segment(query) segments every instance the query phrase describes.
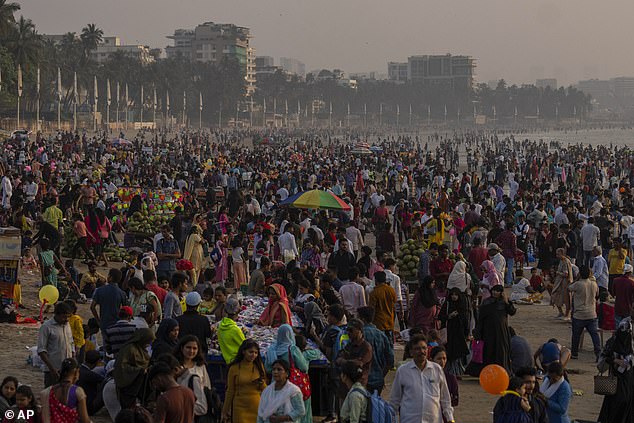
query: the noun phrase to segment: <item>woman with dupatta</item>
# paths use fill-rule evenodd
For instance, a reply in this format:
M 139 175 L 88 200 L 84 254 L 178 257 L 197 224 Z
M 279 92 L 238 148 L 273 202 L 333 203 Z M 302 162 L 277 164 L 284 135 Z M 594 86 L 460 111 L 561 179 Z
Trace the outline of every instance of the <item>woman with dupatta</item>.
M 290 360 L 292 360 L 293 364 L 298 370 L 307 375 L 309 368 L 309 362 L 296 344 L 295 335 L 291 326 L 286 324 L 279 327 L 277 334 L 276 342 L 272 343 L 267 351 L 266 357 L 264 365 L 267 372 L 271 372 L 274 363 L 278 360 L 282 360 L 290 365 Z M 311 399 L 310 397 L 304 401 L 305 414 L 299 421 L 303 423 L 312 423 L 313 419 L 311 404 Z
M 144 391 L 146 370 L 149 366 L 150 360 L 150 356 L 147 351 L 147 348 L 155 338 L 153 330 L 147 328 L 136 330 L 132 337 L 123 347 L 119 352 L 116 359 L 113 374 L 115 381 L 118 396 L 122 409 L 130 408 L 135 403 L 137 398 L 143 399 Z
M 292 325 L 291 318 L 291 312 L 287 295 L 285 288 L 279 284 L 272 284 L 267 290 L 268 297 L 269 301 L 267 306 L 258 320 L 258 324 L 262 326 L 278 327 L 284 324 Z
M 215 275 L 216 282 L 223 284 L 228 279 L 229 271 L 228 255 L 228 251 L 225 244 L 226 237 L 222 235 L 222 238 L 216 242 L 214 250 L 211 253 L 211 259 L 214 264 L 216 272 L 216 277 Z
M 206 241 L 203 237 L 203 230 L 199 224 L 192 225 L 190 233 L 186 241 L 184 251 L 183 259 L 188 260 L 192 263 L 193 268 L 187 272 L 190 273 L 192 284 L 195 285 L 199 280 L 204 260 L 204 250 L 203 245 Z
M 558 316 L 560 318 L 569 319 L 571 304 L 570 292 L 568 288 L 573 283 L 573 274 L 571 261 L 565 254 L 565 250 L 559 247 L 556 251 L 557 258 L 559 261 L 554 278 L 554 284 L 550 294 L 551 298 L 551 305 L 557 307 L 559 313 Z M 565 313 L 564 315 L 563 307 L 565 307 Z

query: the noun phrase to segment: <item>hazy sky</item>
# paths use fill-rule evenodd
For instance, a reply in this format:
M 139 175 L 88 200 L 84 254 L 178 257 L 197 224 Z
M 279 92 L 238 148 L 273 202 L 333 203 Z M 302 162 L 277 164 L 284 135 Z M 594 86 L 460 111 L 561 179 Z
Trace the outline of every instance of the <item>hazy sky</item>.
M 532 82 L 538 77 L 557 77 L 560 85 L 591 77 L 603 78 L 634 75 L 634 25 L 634 0 L 312 0 L 13 0 L 22 3 L 22 14 L 34 21 L 40 33 L 79 32 L 85 23 L 96 23 L 108 35 L 119 35 L 125 43 L 140 43 L 163 48 L 171 42 L 164 37 L 178 28 L 192 28 L 205 21 L 234 24 L 251 28 L 258 55 L 283 56 L 298 58 L 307 64 L 307 71 L 319 68 L 340 68 L 347 72 L 377 71 L 387 73 L 387 61 L 406 61 L 407 56 L 418 54 L 468 54 L 477 59 L 476 79 L 480 81 L 503 78 L 512 83 Z

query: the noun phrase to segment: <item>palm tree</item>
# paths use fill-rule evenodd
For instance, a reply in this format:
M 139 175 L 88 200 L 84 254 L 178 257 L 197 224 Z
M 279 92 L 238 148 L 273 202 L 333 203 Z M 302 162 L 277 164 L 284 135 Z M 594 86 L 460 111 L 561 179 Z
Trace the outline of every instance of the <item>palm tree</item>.
M 102 42 L 104 34 L 102 30 L 97 27 L 95 23 L 91 23 L 84 27 L 80 36 L 83 45 L 84 51 L 85 56 L 88 57 L 89 53 L 97 48 L 98 44 Z
M 7 0 L 0 0 L 0 37 L 4 37 L 8 36 L 13 28 L 15 22 L 14 13 L 21 9 L 19 3 L 10 2 Z
M 14 57 L 16 64 L 20 64 L 24 69 L 28 68 L 30 64 L 37 62 L 40 52 L 41 38 L 35 30 L 35 26 L 30 19 L 25 19 L 22 15 L 18 21 L 17 20 L 13 35 L 9 38 L 9 48 Z

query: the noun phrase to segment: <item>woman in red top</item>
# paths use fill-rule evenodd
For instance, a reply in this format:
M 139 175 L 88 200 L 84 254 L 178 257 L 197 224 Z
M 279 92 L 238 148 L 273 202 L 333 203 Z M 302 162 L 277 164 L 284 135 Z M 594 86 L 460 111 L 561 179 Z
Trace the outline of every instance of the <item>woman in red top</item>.
M 454 264 L 452 260 L 448 258 L 449 248 L 445 245 L 439 246 L 439 254 L 437 258 L 433 259 L 430 263 L 430 274 L 435 279 L 437 288 L 439 292 L 444 292 L 449 275 L 453 269 Z

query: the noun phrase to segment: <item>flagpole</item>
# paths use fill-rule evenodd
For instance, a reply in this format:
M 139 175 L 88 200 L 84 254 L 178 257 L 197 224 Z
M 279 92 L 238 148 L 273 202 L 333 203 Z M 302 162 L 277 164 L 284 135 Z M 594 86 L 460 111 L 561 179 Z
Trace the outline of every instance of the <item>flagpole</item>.
M 251 94 L 250 99 L 250 110 L 249 115 L 250 127 L 253 127 L 253 110 L 254 106 L 253 97 Z
M 202 128 L 202 117 L 203 103 L 202 92 L 199 92 L 199 130 L 203 129 Z
M 97 121 L 98 95 L 97 78 L 98 77 L 94 76 L 94 106 L 93 113 L 94 117 L 93 126 L 93 131 L 96 132 L 97 130 Z
M 397 104 L 396 121 L 397 131 L 399 127 L 400 109 L 400 105 Z
M 129 101 L 129 94 L 128 85 L 126 82 L 125 87 L 125 128 L 127 131 L 128 127 L 128 121 Z
M 186 124 L 186 91 L 183 91 L 183 109 L 182 124 L 185 128 Z
M 21 66 L 22 65 L 18 64 L 18 82 L 17 111 L 17 119 L 16 126 L 17 124 L 16 130 L 21 128 L 20 127 L 20 99 L 22 95 L 23 86 Z
M 73 131 L 77 131 L 77 110 L 78 94 L 77 77 L 76 72 L 74 72 L 73 87 Z
M 382 118 L 383 108 L 382 103 L 380 103 L 379 120 L 379 126 L 382 126 Z
M 239 100 L 236 105 L 236 115 L 234 124 L 234 128 L 236 128 L 236 130 L 238 126 L 239 112 Z
M 220 102 L 219 115 L 219 129 L 223 128 L 222 127 L 222 101 Z
M 58 130 L 61 130 L 61 71 L 59 67 L 58 68 L 58 76 L 57 93 L 58 103 L 57 114 L 58 126 Z
M 410 103 L 409 108 L 409 125 L 411 128 L 412 122 L 412 107 Z
M 153 129 L 156 129 L 156 115 L 157 101 L 156 88 L 154 85 L 153 90 Z
M 143 85 L 141 85 L 140 94 L 140 101 L 141 99 L 140 108 L 140 114 L 141 128 L 143 128 L 143 118 L 144 100 L 144 90 Z
M 367 103 L 364 103 L 364 128 L 366 128 L 367 124 Z
M 106 106 L 107 104 L 106 111 L 106 124 L 107 122 L 106 130 L 109 135 L 110 131 L 110 116 L 111 96 L 111 88 L 109 78 L 107 80 L 107 87 L 106 85 L 107 93 L 107 99 Z
M 37 71 L 37 92 L 36 113 L 36 131 L 39 132 L 40 130 L 40 68 L 38 64 Z
M 298 98 L 297 107 L 297 127 L 300 127 L 300 122 L 301 106 L 300 101 Z
M 117 105 L 116 110 L 116 125 L 117 131 L 121 132 L 120 131 L 119 124 L 119 114 L 120 94 L 120 84 L 117 80 L 116 87 L 116 101 Z
M 329 128 L 333 127 L 332 126 L 332 102 L 330 102 L 329 105 Z

